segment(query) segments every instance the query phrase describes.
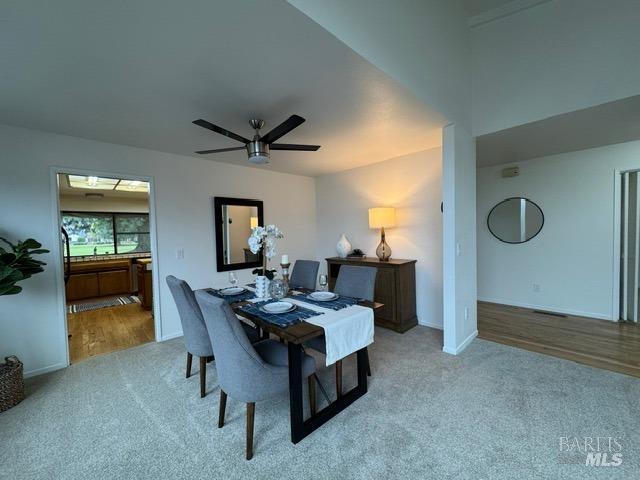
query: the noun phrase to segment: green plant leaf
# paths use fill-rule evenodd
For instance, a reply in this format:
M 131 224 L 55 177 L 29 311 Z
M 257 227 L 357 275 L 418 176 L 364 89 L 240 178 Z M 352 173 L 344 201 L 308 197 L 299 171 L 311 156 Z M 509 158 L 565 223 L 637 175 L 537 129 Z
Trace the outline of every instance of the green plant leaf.
M 37 273 L 42 272 L 46 263 L 35 259 L 31 256 L 50 252 L 48 250 L 40 248 L 42 245 L 34 239 L 30 238 L 22 242 L 18 242 L 14 244 L 5 239 L 0 237 L 0 241 L 2 241 L 11 247 L 12 253 L 4 249 L 0 249 L 0 295 L 13 295 L 22 292 L 22 287 L 15 285 L 18 282 L 26 279 Z
M 22 287 L 16 285 L 6 286 L 0 285 L 0 296 L 5 295 L 14 295 L 19 293 L 22 291 Z
M 12 253 L 0 253 L 0 265 L 9 265 L 13 263 L 16 259 L 16 255 Z
M 9 282 L 14 283 L 22 279 L 23 279 L 23 275 L 20 271 L 8 266 L 0 266 L 0 282 L 4 283 Z
M 21 243 L 21 244 L 24 248 L 29 249 L 38 249 L 42 247 L 42 244 L 36 241 L 35 239 L 30 238 L 22 242 Z

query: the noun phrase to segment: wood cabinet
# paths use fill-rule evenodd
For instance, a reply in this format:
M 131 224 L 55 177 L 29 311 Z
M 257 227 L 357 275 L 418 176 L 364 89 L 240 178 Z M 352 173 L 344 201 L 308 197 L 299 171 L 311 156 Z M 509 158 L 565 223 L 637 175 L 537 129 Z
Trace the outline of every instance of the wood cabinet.
M 68 301 L 83 299 L 85 298 L 98 297 L 99 295 L 98 277 L 96 273 L 82 273 L 80 274 L 73 274 L 69 277 L 69 281 L 66 285 L 66 297 Z
M 138 290 L 138 297 L 140 298 L 142 306 L 147 310 L 151 310 L 153 305 L 152 278 L 152 270 L 151 272 L 152 264 L 151 259 L 141 259 L 136 262 L 136 267 Z
M 345 258 L 332 257 L 326 259 L 330 291 L 333 290 L 341 265 L 349 265 L 375 267 L 377 272 L 374 297 L 374 301 L 383 303 L 385 307 L 375 310 L 375 324 L 403 333 L 417 324 L 416 305 L 415 266 L 416 260 L 392 259 L 386 262 L 380 261 L 376 258 Z
M 130 280 L 130 273 L 128 269 L 124 270 L 120 270 L 101 272 L 97 272 L 98 279 L 99 291 L 101 296 L 106 295 L 115 295 L 119 294 L 130 293 L 130 288 L 129 284 Z
M 67 301 L 72 301 L 95 297 L 124 294 L 131 294 L 131 260 L 126 260 L 114 260 L 75 262 L 71 264 L 71 272 L 68 283 L 66 285 L 66 295 Z

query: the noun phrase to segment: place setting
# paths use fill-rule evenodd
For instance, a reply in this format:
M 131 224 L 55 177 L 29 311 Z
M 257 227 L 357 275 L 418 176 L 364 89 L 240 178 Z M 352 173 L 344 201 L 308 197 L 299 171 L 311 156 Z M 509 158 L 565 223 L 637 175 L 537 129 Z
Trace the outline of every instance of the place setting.
M 341 310 L 359 303 L 360 299 L 339 295 L 333 292 L 320 290 L 307 293 L 292 293 L 292 298 L 320 307 L 335 310 Z
M 239 310 L 247 314 L 252 315 L 275 325 L 282 327 L 290 326 L 312 317 L 321 315 L 324 313 L 308 309 L 286 300 L 271 299 L 252 303 L 250 302 L 238 307 Z
M 238 281 L 236 272 L 229 272 L 229 282 L 231 286 L 219 289 L 211 289 L 213 288 L 206 289 L 206 291 L 216 297 L 221 298 L 231 304 L 233 304 L 249 300 L 255 298 L 255 293 L 244 287 L 237 285 Z

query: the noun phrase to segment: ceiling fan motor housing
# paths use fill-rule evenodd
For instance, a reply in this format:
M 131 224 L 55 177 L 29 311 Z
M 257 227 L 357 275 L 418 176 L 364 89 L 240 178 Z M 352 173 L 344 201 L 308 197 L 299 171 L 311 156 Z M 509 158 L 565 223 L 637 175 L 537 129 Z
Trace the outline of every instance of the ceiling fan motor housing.
M 248 155 L 249 161 L 255 164 L 265 164 L 269 163 L 270 154 L 269 145 L 256 139 L 246 144 Z

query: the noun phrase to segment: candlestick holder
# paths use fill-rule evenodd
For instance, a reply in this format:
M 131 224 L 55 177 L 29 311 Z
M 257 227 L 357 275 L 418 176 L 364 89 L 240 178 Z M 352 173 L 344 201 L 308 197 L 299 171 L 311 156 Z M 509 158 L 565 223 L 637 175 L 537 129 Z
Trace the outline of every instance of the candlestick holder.
M 288 292 L 289 286 L 289 268 L 291 264 L 289 263 L 283 264 L 285 263 L 281 263 L 280 266 L 281 266 L 282 274 L 282 278 L 286 286 Z

